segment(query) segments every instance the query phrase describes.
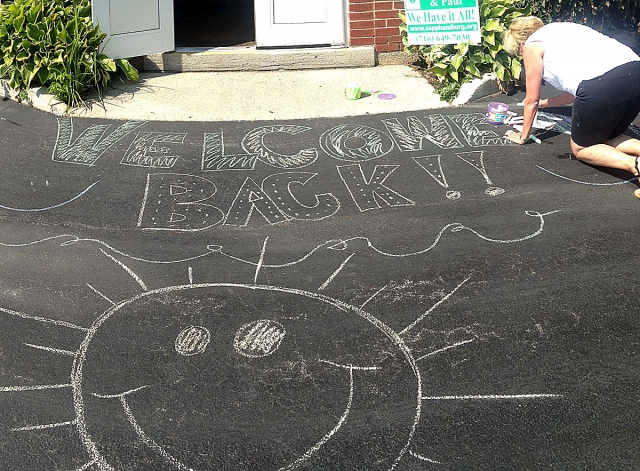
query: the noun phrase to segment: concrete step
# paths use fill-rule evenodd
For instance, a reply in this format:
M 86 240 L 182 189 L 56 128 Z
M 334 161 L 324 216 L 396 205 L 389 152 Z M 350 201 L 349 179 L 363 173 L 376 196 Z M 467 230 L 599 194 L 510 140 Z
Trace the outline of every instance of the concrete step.
M 179 72 L 253 71 L 314 69 L 358 67 L 372 67 L 376 65 L 376 53 L 373 45 L 363 47 L 336 47 L 293 49 L 258 49 L 254 47 L 240 48 L 218 48 L 199 50 L 178 50 L 174 52 L 145 56 L 142 68 L 146 71 Z

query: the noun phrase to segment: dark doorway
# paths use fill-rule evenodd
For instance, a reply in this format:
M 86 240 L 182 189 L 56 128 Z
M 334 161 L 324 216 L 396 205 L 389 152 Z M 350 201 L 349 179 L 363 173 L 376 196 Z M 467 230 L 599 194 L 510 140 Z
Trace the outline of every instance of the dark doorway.
M 175 41 L 176 47 L 222 47 L 255 46 L 254 0 L 174 0 L 175 32 Z

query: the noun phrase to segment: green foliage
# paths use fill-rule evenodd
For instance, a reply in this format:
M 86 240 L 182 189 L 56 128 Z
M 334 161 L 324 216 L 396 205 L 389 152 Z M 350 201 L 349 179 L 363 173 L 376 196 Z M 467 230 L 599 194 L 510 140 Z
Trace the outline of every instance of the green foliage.
M 531 4 L 532 14 L 541 18 L 544 22 L 557 21 L 568 21 L 587 25 L 599 31 L 624 30 L 629 31 L 638 30 L 640 18 L 640 6 L 636 0 L 518 0 L 523 4 Z
M 22 91 L 34 85 L 46 85 L 49 91 L 70 106 L 81 104 L 85 95 L 93 89 L 100 95 L 109 85 L 112 77 L 119 67 L 129 80 L 139 80 L 137 72 L 126 60 L 115 61 L 100 52 L 100 45 L 105 36 L 91 20 L 91 0 L 14 0 L 0 6 L 0 49 L 4 59 L 0 61 L 0 77 L 7 77 L 11 87 Z
M 462 84 L 457 82 L 454 81 L 450 82 L 444 82 L 439 85 L 435 88 L 436 93 L 440 96 L 441 101 L 446 101 L 450 103 L 456 98 L 459 92 L 461 85 Z
M 442 85 L 435 90 L 443 97 L 443 92 L 447 94 L 447 101 L 451 102 L 453 98 L 449 99 L 453 90 L 459 90 L 461 84 L 474 78 L 478 78 L 489 72 L 495 72 L 502 90 L 508 89 L 515 80 L 519 78 L 522 67 L 520 60 L 509 55 L 502 47 L 501 34 L 506 30 L 513 19 L 517 17 L 530 15 L 529 7 L 519 8 L 515 0 L 479 0 L 480 21 L 481 29 L 481 44 L 473 44 L 466 42 L 457 44 L 416 46 L 408 44 L 406 21 L 405 13 L 399 13 L 403 22 L 400 26 L 400 30 L 407 53 L 416 54 L 426 62 L 428 69 L 440 78 Z M 457 88 L 452 86 L 444 87 L 453 84 L 457 84 Z

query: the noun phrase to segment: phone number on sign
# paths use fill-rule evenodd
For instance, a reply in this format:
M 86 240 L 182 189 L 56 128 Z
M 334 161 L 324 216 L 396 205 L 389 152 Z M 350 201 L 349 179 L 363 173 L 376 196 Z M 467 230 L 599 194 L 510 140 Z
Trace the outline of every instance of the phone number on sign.
M 471 35 L 467 33 L 444 33 L 442 34 L 419 34 L 413 35 L 411 42 L 422 44 L 440 44 L 453 43 L 467 41 L 471 41 Z

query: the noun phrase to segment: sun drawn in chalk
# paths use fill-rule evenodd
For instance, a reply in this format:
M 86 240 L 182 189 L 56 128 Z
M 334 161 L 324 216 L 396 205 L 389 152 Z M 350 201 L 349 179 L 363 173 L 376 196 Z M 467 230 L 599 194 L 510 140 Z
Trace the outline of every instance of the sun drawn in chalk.
M 552 393 L 509 396 L 424 397 L 424 380 L 419 364 L 422 360 L 473 341 L 463 341 L 417 356 L 406 340 L 433 310 L 439 309 L 471 279 L 467 277 L 403 329 L 393 329 L 365 309 L 374 303 L 377 292 L 358 307 L 317 292 L 251 283 L 193 283 L 193 272 L 189 269 L 189 284 L 147 290 L 141 278 L 122 264 L 143 288 L 143 292 L 116 303 L 91 286 L 110 306 L 88 328 L 1 308 L 0 314 L 16 315 L 27 320 L 56 324 L 51 328 L 77 329 L 85 336 L 75 352 L 63 352 L 51 346 L 29 346 L 74 357 L 69 383 L 20 387 L 0 386 L 0 393 L 61 388 L 70 389 L 75 420 L 63 423 L 37 424 L 12 429 L 12 434 L 67 426 L 75 430 L 90 458 L 80 469 L 106 471 L 152 470 L 156 471 L 257 470 L 342 469 L 387 470 L 402 469 L 403 460 L 417 460 L 437 467 L 441 463 L 413 449 L 413 438 L 422 416 L 424 401 L 560 397 Z

